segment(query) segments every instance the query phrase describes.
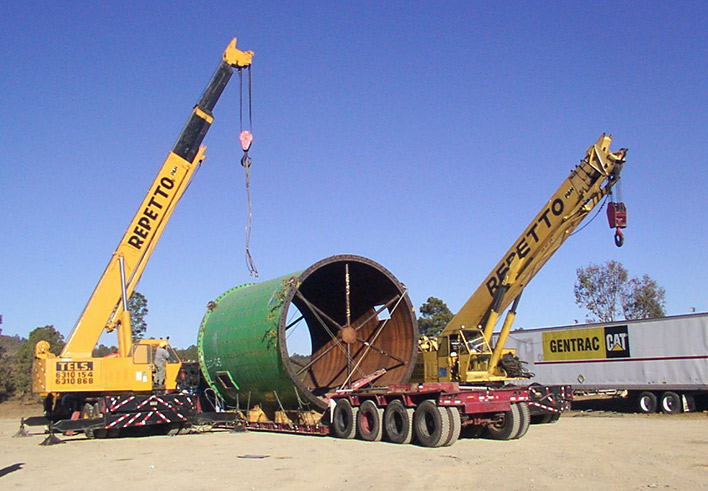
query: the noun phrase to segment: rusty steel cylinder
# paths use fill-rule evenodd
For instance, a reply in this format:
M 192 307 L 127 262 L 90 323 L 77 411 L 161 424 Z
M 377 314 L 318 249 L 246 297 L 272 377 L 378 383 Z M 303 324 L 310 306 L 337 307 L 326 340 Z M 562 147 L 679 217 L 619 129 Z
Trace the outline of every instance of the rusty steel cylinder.
M 210 304 L 199 329 L 198 348 L 201 370 L 208 383 L 230 406 L 251 407 L 257 404 L 266 409 L 325 409 L 325 397 L 338 389 L 372 377 L 377 385 L 406 383 L 415 365 L 418 331 L 414 310 L 405 288 L 389 271 L 370 259 L 351 255 L 339 255 L 324 259 L 302 271 L 258 283 L 241 285 L 226 292 Z

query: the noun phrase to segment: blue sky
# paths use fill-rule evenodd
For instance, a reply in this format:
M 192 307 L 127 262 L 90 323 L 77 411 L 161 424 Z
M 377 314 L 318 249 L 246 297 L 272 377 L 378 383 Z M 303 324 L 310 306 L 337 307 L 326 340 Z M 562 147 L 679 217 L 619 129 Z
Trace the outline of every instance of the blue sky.
M 630 213 L 625 246 L 617 250 L 603 214 L 563 246 L 526 289 L 515 325 L 533 327 L 581 322 L 586 314 L 574 304 L 573 289 L 576 268 L 613 259 L 622 262 L 632 275 L 648 274 L 666 289 L 668 314 L 708 310 L 705 211 L 708 207 L 707 40 L 708 9 L 703 2 L 119 2 L 10 2 L 0 20 L 4 115 L 0 143 L 5 153 L 0 173 L 2 252 L 0 259 L 0 310 L 3 334 L 27 335 L 34 327 L 52 324 L 68 336 L 119 240 L 232 37 L 238 37 L 240 48 L 255 51 L 253 73 L 252 253 L 263 280 L 297 271 L 333 254 L 356 253 L 381 263 L 406 284 L 417 307 L 430 296 L 440 297 L 454 310 L 460 307 L 601 133 L 614 133 L 613 149 L 629 148 L 622 193 Z M 137 288 L 149 298 L 148 334 L 170 337 L 177 346 L 193 345 L 207 303 L 231 287 L 251 281 L 244 260 L 245 187 L 238 143 L 238 82 L 234 79 L 214 111 L 215 121 L 206 139 L 208 158 L 177 209 Z

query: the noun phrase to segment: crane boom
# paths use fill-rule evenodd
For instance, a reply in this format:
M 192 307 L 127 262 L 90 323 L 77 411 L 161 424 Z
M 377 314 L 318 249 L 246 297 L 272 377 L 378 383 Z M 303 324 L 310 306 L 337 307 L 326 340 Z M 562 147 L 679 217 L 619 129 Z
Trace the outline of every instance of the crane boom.
M 428 344 L 423 355 L 426 381 L 439 380 L 459 380 L 463 382 L 507 379 L 507 373 L 498 366 L 507 336 L 514 318 L 518 300 L 524 288 L 596 205 L 609 194 L 619 179 L 620 172 L 625 162 L 626 149 L 610 152 L 611 137 L 602 134 L 595 144 L 589 147 L 584 157 L 503 256 L 484 280 L 439 335 L 437 348 Z M 513 306 L 507 315 L 495 347 L 491 347 L 493 331 L 499 316 L 514 301 Z
M 118 343 L 120 357 L 129 355 L 132 344 L 132 337 L 129 314 L 126 310 L 126 301 L 133 292 L 156 245 L 171 215 L 204 157 L 205 148 L 201 144 L 213 121 L 212 111 L 234 71 L 250 66 L 253 52 L 237 50 L 235 37 L 225 50 L 221 61 L 153 182 L 116 249 L 76 324 L 60 356 L 64 358 L 89 358 L 104 329 L 111 332 L 118 326 Z
M 497 312 L 503 311 L 517 296 L 588 214 L 611 190 L 617 181 L 625 160 L 626 148 L 612 154 L 609 149 L 612 137 L 603 135 L 587 151 L 585 157 L 576 167 L 534 218 L 518 239 L 514 243 L 446 327 L 443 333 L 459 330 L 464 325 L 471 327 L 486 325 L 500 287 L 505 289 L 499 302 Z

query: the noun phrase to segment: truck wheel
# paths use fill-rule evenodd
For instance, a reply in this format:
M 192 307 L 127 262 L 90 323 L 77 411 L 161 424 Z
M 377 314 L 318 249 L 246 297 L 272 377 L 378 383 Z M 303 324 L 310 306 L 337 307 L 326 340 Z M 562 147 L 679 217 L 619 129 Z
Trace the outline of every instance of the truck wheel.
M 646 391 L 640 393 L 637 400 L 637 404 L 639 412 L 646 414 L 652 413 L 656 412 L 657 408 L 657 398 L 655 394 L 651 392 Z
M 523 437 L 527 432 L 529 428 L 531 419 L 530 412 L 529 408 L 527 403 L 523 402 L 515 404 L 519 408 L 520 424 L 518 433 L 511 439 L 518 439 Z
M 333 435 L 337 438 L 351 439 L 355 436 L 356 430 L 356 416 L 357 410 L 353 408 L 347 399 L 339 399 L 334 407 L 331 428 Z
M 395 400 L 388 404 L 384 412 L 384 429 L 387 440 L 393 443 L 402 444 L 406 444 L 410 443 L 413 437 L 413 430 L 414 410 L 405 407 L 401 400 Z
M 419 444 L 425 447 L 440 447 L 448 439 L 450 431 L 450 420 L 445 408 L 439 408 L 436 404 L 434 400 L 424 400 L 416 409 L 414 413 L 414 425 L 415 435 Z
M 677 414 L 682 412 L 682 403 L 681 398 L 676 392 L 667 391 L 662 394 L 660 401 L 660 408 L 663 413 L 672 414 Z
M 511 404 L 510 411 L 504 412 L 501 421 L 487 425 L 486 433 L 489 438 L 497 440 L 509 440 L 515 437 L 519 432 L 521 424 L 521 418 L 518 406 L 517 404 Z
M 459 438 L 461 430 L 461 419 L 459 410 L 455 407 L 448 407 L 446 408 L 450 422 L 450 432 L 449 436 L 443 446 L 450 446 L 454 444 Z
M 366 441 L 380 441 L 382 437 L 383 429 L 382 421 L 383 409 L 379 409 L 375 403 L 371 400 L 366 400 L 360 406 L 356 416 L 356 426 L 359 439 Z

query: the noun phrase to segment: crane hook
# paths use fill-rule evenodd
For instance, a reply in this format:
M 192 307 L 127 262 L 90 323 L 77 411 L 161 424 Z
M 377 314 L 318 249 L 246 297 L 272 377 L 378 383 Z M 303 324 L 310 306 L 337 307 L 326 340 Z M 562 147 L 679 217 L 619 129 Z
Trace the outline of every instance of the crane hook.
M 241 165 L 246 168 L 250 166 L 251 162 L 251 159 L 248 153 L 253 141 L 253 136 L 251 132 L 247 130 L 242 130 L 239 136 L 239 139 L 244 153 L 241 161 Z
M 624 242 L 624 237 L 621 229 L 627 227 L 627 208 L 623 202 L 615 202 L 613 201 L 609 203 L 607 210 L 607 215 L 610 227 L 616 229 L 614 237 L 615 245 L 620 248 Z
M 618 227 L 615 232 L 614 239 L 615 245 L 618 247 L 622 247 L 622 246 L 624 242 L 624 236 L 620 228 Z

